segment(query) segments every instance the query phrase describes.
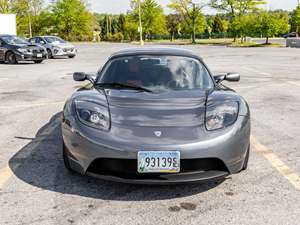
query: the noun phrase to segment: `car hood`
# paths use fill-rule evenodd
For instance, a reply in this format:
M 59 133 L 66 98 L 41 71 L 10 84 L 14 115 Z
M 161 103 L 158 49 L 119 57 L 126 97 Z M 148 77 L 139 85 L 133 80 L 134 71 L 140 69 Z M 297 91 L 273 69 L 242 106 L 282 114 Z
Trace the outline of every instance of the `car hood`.
M 198 126 L 204 124 L 204 118 L 206 95 L 204 91 L 175 91 L 156 94 L 129 90 L 106 90 L 106 94 L 111 116 L 112 125 L 126 126 L 157 127 L 185 127 Z
M 35 44 L 14 44 L 13 46 L 17 48 L 23 48 L 38 49 L 44 49 L 40 46 Z

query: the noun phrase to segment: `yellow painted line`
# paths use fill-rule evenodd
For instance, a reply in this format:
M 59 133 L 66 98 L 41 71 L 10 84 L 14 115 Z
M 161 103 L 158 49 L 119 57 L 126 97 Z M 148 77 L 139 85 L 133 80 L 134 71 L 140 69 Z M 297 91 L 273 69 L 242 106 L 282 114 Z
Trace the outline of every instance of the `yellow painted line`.
M 64 102 L 62 101 L 58 101 L 60 102 L 47 102 L 37 103 L 29 104 L 25 104 L 10 106 L 0 106 L 0 109 L 5 109 L 20 108 L 25 108 L 36 107 L 41 106 L 56 105 L 64 104 Z
M 300 81 L 299 83 L 292 81 L 288 81 L 287 83 L 298 86 L 300 87 Z
M 282 175 L 299 191 L 300 191 L 300 178 L 298 174 L 297 174 L 290 168 L 275 154 L 269 149 L 260 143 L 251 135 L 251 143 L 252 145 L 258 153 L 262 154 L 271 164 L 274 168 L 276 168 L 278 172 Z
M 3 186 L 9 179 L 13 174 L 12 170 L 8 167 L 10 166 L 6 166 L 5 168 L 0 170 L 0 188 L 3 187 Z

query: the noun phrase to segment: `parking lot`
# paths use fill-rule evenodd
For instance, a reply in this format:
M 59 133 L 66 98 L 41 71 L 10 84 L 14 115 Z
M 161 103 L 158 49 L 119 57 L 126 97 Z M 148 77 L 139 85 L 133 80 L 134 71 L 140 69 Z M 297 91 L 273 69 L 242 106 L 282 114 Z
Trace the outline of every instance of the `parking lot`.
M 60 117 L 64 102 L 82 84 L 72 81 L 72 72 L 79 71 L 94 73 L 101 66 L 112 52 L 132 45 L 126 44 L 77 44 L 79 52 L 75 59 L 54 59 L 45 61 L 41 64 L 26 63 L 15 65 L 0 64 L 0 224 L 156 224 L 287 224 L 294 225 L 299 224 L 300 208 L 300 86 L 300 50 L 281 48 L 234 48 L 207 46 L 178 46 L 194 50 L 201 56 L 214 73 L 227 72 L 240 72 L 242 81 L 238 83 L 226 83 L 244 97 L 250 105 L 252 120 L 251 155 L 248 170 L 239 174 L 231 176 L 221 182 L 209 182 L 201 184 L 170 186 L 147 186 L 120 184 L 81 176 L 69 173 L 63 166 L 61 147 Z

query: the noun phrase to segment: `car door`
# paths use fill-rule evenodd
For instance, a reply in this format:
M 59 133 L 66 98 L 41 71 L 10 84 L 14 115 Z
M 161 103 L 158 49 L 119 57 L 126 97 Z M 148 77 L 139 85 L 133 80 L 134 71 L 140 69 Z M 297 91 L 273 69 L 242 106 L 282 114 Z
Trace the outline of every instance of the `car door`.
M 6 50 L 5 46 L 5 42 L 0 39 L 0 61 L 4 61 L 5 59 L 5 54 Z

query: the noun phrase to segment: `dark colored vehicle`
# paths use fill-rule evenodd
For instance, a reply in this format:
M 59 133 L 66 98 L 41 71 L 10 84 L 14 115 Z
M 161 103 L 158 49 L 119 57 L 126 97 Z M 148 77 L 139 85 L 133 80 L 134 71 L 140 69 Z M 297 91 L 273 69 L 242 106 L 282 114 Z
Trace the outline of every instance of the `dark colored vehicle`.
M 284 39 L 285 38 L 297 37 L 297 33 L 296 32 L 293 32 L 283 35 Z
M 70 58 L 74 58 L 76 56 L 77 50 L 74 45 L 58 37 L 54 36 L 37 36 L 30 39 L 29 38 L 29 42 L 43 46 L 45 48 L 46 48 L 48 54 L 48 58 L 52 58 L 57 57 L 66 56 Z
M 20 61 L 33 61 L 36 63 L 40 63 L 44 60 L 47 59 L 47 54 L 46 50 L 42 47 L 35 45 L 31 44 L 25 40 L 17 36 L 11 35 L 0 35 L 0 61 L 4 61 L 9 63 L 10 64 L 15 64 L 19 62 Z
M 74 80 L 79 81 L 89 80 L 92 84 L 75 92 L 65 105 L 63 112 L 62 126 L 63 144 L 63 155 L 65 166 L 70 170 L 104 179 L 122 182 L 150 184 L 163 184 L 182 183 L 224 178 L 226 175 L 237 173 L 247 168 L 250 145 L 250 113 L 246 101 L 234 91 L 220 84 L 223 80 L 232 81 L 239 81 L 239 74 L 232 73 L 213 76 L 201 58 L 191 51 L 173 48 L 138 48 L 119 51 L 112 55 L 102 69 L 98 72 L 95 80 L 89 75 L 82 72 L 74 73 Z

